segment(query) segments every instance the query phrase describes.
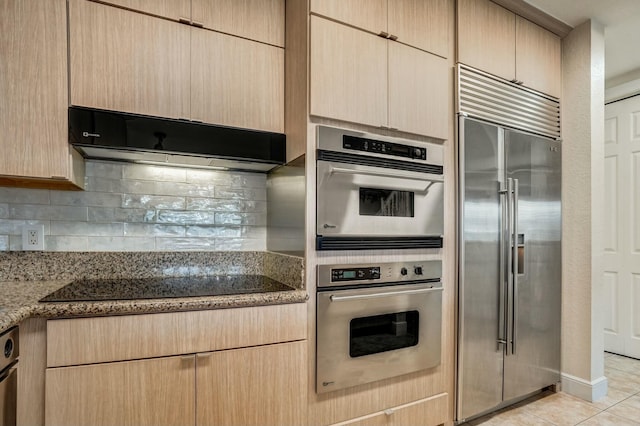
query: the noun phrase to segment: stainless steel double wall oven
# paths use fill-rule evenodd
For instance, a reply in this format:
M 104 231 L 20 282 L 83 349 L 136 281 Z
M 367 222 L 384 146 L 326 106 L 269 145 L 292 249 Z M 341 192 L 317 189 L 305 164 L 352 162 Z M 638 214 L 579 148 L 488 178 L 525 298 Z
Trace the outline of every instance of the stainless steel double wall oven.
M 442 247 L 443 221 L 443 148 L 439 144 L 405 140 L 322 126 L 318 126 L 317 187 L 317 233 L 316 249 L 321 250 L 349 250 L 358 249 L 435 248 Z
M 413 372 L 437 366 L 441 361 L 442 297 L 441 261 L 418 261 L 416 262 L 380 263 L 318 266 L 317 321 L 317 365 L 316 388 L 318 394 Z

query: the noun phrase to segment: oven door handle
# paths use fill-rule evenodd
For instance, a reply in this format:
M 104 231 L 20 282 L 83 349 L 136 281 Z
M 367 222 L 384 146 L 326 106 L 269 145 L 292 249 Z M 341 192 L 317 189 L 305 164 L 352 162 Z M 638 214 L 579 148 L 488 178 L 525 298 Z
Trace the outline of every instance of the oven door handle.
M 382 171 L 364 170 L 360 170 L 330 166 L 329 170 L 330 174 L 364 175 L 371 176 L 393 178 L 411 180 L 431 182 L 436 183 L 443 182 L 443 178 L 439 178 L 427 177 L 423 174 L 417 175 L 402 173 L 395 173 Z
M 336 295 L 332 295 L 328 298 L 333 302 L 347 301 L 358 300 L 363 300 L 382 297 L 386 297 L 400 295 L 410 295 L 426 293 L 433 292 L 438 292 L 443 291 L 443 287 L 433 287 L 433 288 L 406 290 L 395 291 L 376 293 L 361 295 L 340 296 Z

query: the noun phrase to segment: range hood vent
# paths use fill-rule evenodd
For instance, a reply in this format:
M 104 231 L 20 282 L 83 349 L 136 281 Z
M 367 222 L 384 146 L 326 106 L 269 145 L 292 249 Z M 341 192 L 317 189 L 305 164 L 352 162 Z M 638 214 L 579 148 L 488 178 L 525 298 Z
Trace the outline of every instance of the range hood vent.
M 227 169 L 266 172 L 277 166 L 285 163 L 286 149 L 285 135 L 283 134 L 211 125 L 189 121 L 177 120 L 79 107 L 69 107 L 69 142 L 87 159 L 105 159 L 138 163 L 213 169 Z

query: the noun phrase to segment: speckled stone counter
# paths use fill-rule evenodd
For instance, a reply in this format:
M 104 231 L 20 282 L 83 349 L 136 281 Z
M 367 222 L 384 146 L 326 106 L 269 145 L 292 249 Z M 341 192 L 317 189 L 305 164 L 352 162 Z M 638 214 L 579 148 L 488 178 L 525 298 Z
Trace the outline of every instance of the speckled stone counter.
M 259 252 L 135 253 L 45 253 L 8 252 L 0 254 L 0 330 L 4 330 L 29 317 L 40 317 L 51 318 L 81 316 L 97 316 L 230 308 L 307 302 L 308 296 L 304 288 L 303 258 Z M 295 289 L 291 290 L 229 295 L 85 302 L 38 302 L 43 298 L 78 278 L 134 278 L 160 276 L 176 276 L 180 277 L 217 275 L 215 274 L 264 274 Z

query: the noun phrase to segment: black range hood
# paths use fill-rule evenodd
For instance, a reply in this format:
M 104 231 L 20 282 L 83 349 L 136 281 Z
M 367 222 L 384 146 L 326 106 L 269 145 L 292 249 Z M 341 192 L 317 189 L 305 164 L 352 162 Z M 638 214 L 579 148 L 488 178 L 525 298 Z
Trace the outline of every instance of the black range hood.
M 69 107 L 69 142 L 87 159 L 106 159 L 139 163 L 200 168 L 244 170 L 264 172 L 285 163 L 286 145 L 284 134 L 212 125 L 183 120 L 168 119 L 80 107 Z

